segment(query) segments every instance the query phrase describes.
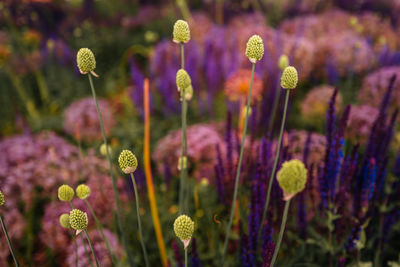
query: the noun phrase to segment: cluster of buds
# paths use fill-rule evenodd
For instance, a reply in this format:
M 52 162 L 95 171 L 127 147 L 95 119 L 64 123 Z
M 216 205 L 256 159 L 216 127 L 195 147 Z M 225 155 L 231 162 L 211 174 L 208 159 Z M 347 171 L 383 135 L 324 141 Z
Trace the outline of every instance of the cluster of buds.
M 288 161 L 283 163 L 281 168 L 277 174 L 277 178 L 279 185 L 283 191 L 284 195 L 284 200 L 287 201 L 294 197 L 298 193 L 304 190 L 307 180 L 307 170 L 304 164 L 300 160 L 295 159 Z

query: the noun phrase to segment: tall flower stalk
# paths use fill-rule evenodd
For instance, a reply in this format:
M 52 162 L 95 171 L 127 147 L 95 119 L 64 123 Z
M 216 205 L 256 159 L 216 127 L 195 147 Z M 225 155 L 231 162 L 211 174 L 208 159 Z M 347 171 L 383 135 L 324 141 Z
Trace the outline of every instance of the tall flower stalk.
M 237 167 L 235 181 L 233 198 L 231 208 L 229 220 L 226 230 L 226 234 L 223 248 L 222 261 L 222 266 L 224 266 L 225 262 L 226 253 L 229 241 L 230 233 L 233 221 L 233 220 L 238 192 L 240 174 L 241 170 L 241 166 L 243 157 L 245 140 L 247 131 L 247 127 L 249 114 L 251 98 L 251 93 L 253 82 L 255 67 L 256 62 L 262 59 L 264 52 L 264 46 L 261 37 L 257 35 L 253 35 L 247 42 L 246 51 L 246 55 L 249 59 L 252 64 L 252 68 L 250 84 L 248 94 L 247 104 L 241 144 L 238 164 Z
M 281 77 L 281 87 L 286 90 L 284 107 L 279 136 L 275 156 L 273 167 L 269 180 L 268 188 L 262 218 L 261 223 L 259 227 L 258 234 L 258 244 L 260 241 L 261 235 L 267 212 L 270 200 L 272 186 L 276 171 L 279 159 L 280 151 L 282 143 L 283 132 L 284 132 L 287 113 L 288 104 L 289 100 L 290 90 L 296 88 L 298 80 L 298 74 L 296 69 L 291 66 L 287 66 L 284 70 Z
M 6 237 L 9 248 L 15 264 L 15 266 L 19 267 L 19 264 L 16 258 L 13 247 L 8 234 L 5 224 L 3 220 L 3 218 L 0 213 L 0 222 L 4 233 Z M 3 206 L 5 202 L 5 198 L 3 193 L 0 190 L 0 206 Z
M 99 107 L 95 90 L 93 83 L 92 76 L 99 77 L 94 71 L 96 65 L 96 61 L 93 53 L 90 49 L 86 48 L 81 48 L 77 54 L 77 64 L 79 69 L 82 74 L 88 74 L 88 77 L 93 98 L 96 105 L 96 111 L 97 111 L 103 137 L 108 163 L 109 161 L 109 169 L 112 180 L 113 191 L 116 205 L 117 213 L 117 217 L 118 227 L 121 234 L 122 238 L 123 245 L 127 254 L 130 266 L 134 266 L 132 256 L 127 245 L 125 233 L 123 230 L 120 205 L 117 188 L 115 175 L 114 175 L 110 153 L 110 151 L 108 148 L 108 144 L 101 112 Z
M 180 215 L 174 222 L 174 231 L 176 235 L 182 242 L 184 246 L 185 262 L 185 263 L 184 267 L 188 267 L 188 247 L 192 238 L 192 237 L 194 230 L 194 223 L 191 218 L 186 215 Z
M 130 174 L 131 179 L 133 184 L 136 203 L 136 207 L 137 217 L 139 232 L 139 236 L 142 248 L 146 266 L 149 267 L 149 262 L 147 253 L 143 238 L 143 234 L 140 213 L 140 208 L 139 197 L 136 182 L 133 173 L 136 170 L 138 163 L 136 156 L 130 151 L 128 150 L 123 150 L 120 155 L 118 160 L 121 170 L 126 174 Z

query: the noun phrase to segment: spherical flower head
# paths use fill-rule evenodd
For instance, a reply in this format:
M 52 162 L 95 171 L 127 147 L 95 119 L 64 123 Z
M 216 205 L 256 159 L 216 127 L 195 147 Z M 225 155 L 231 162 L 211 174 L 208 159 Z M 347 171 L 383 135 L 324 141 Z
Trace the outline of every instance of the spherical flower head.
M 190 85 L 191 87 L 191 79 L 188 73 L 183 69 L 179 69 L 176 75 L 176 82 L 178 91 L 180 91 L 184 89 L 187 89 Z
M 187 157 L 183 156 L 185 157 L 179 157 L 178 161 L 178 165 L 177 167 L 179 171 L 183 168 L 184 169 L 188 168 L 187 167 Z
M 96 67 L 96 62 L 95 57 L 93 53 L 90 49 L 86 48 L 82 48 L 78 51 L 77 56 L 77 64 L 79 69 L 82 74 L 87 74 L 85 73 L 92 72 Z
M 111 155 L 113 151 L 112 150 L 110 146 L 105 146 L 107 145 L 104 143 L 100 146 L 100 154 L 103 156 L 107 156 L 107 150 L 106 148 L 108 147 L 108 151 L 110 155 Z
M 69 215 L 70 223 L 71 228 L 72 228 L 78 231 L 82 231 L 82 230 L 86 229 L 86 228 L 88 224 L 88 219 L 87 214 L 82 211 L 78 209 L 75 209 L 71 210 Z
M 68 202 L 72 200 L 74 196 L 74 189 L 69 186 L 64 184 L 58 188 L 58 197 L 61 201 Z
M 4 195 L 0 190 L 0 206 L 4 205 L 5 201 L 5 199 Z
M 246 47 L 246 55 L 252 63 L 256 63 L 258 61 L 262 59 L 264 52 L 264 46 L 262 38 L 258 35 L 253 35 L 248 41 Z
M 91 192 L 90 188 L 88 188 L 90 187 L 84 184 L 80 184 L 76 189 L 76 195 L 81 199 L 85 199 L 89 197 Z
M 190 39 L 190 31 L 189 26 L 187 22 L 183 20 L 179 20 L 175 22 L 173 29 L 173 41 L 176 43 L 187 43 Z
M 124 173 L 128 174 L 133 173 L 136 169 L 138 164 L 136 156 L 130 151 L 128 150 L 123 150 L 120 155 L 118 161 L 121 169 Z
M 279 57 L 278 65 L 281 71 L 282 71 L 287 67 L 289 66 L 289 58 L 284 54 Z
M 185 248 L 186 248 L 190 241 L 192 237 L 194 230 L 194 223 L 191 218 L 186 215 L 180 215 L 174 222 L 174 230 L 177 237 L 185 244 Z
M 295 159 L 288 161 L 283 163 L 281 168 L 277 174 L 277 179 L 280 186 L 284 193 L 284 200 L 288 201 L 290 199 L 296 194 L 302 191 L 305 187 L 307 179 L 307 170 L 304 165 L 300 160 Z
M 283 71 L 281 78 L 281 87 L 285 89 L 292 89 L 296 88 L 298 81 L 298 73 L 296 69 L 292 66 L 287 66 Z
M 61 215 L 59 219 L 60 225 L 64 228 L 69 228 L 71 227 L 70 222 L 70 218 L 69 214 L 65 213 Z

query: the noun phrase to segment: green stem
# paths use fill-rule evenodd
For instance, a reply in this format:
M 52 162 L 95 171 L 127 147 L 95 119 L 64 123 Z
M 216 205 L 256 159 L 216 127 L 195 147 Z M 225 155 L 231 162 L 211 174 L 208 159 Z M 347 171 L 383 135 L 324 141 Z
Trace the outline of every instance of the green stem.
M 95 213 L 91 205 L 88 201 L 89 200 L 85 199 L 84 200 L 90 211 L 96 223 L 97 227 L 101 234 L 103 239 L 105 242 L 108 252 L 110 255 L 113 265 L 117 264 L 116 263 L 113 253 L 111 251 L 110 245 L 108 240 L 103 231 L 103 227 L 101 222 L 99 220 L 95 214 Z
M 5 225 L 3 219 L 1 215 L 0 216 L 0 221 L 4 232 L 8 243 L 9 248 L 11 253 L 16 266 L 18 267 L 19 265 L 19 264 L 16 258 L 11 242 Z
M 272 137 L 272 132 L 275 119 L 276 113 L 277 110 L 280 97 L 281 94 L 279 82 L 278 85 L 277 85 L 274 97 L 273 106 L 269 122 L 268 128 L 268 132 Z
M 91 267 L 94 267 L 89 253 L 87 249 L 85 241 L 82 234 L 80 234 L 81 238 L 81 241 L 85 251 L 86 256 Z
M 72 232 L 70 228 L 69 231 L 74 242 L 75 248 L 75 253 L 76 255 L 75 259 L 76 267 L 78 267 L 78 247 L 75 236 L 74 235 L 73 230 Z
M 239 159 L 237 167 L 235 180 L 234 193 L 231 208 L 229 222 L 226 229 L 226 233 L 223 250 L 222 259 L 222 267 L 223 265 L 224 267 L 227 248 L 229 242 L 229 238 L 234 216 L 236 202 L 238 193 L 239 181 L 243 156 L 245 143 L 245 139 L 247 131 L 247 128 L 249 113 L 251 98 L 251 94 L 253 82 L 255 67 L 255 63 L 253 63 L 252 68 L 250 84 L 248 95 L 247 105 L 246 109 L 246 113 L 243 130 L 242 136 L 242 140 L 240 150 Z
M 146 249 L 144 242 L 142 227 L 140 214 L 140 210 L 139 206 L 140 206 L 139 200 L 139 196 L 135 179 L 133 173 L 130 173 L 134 189 L 136 204 L 137 219 L 138 223 L 139 232 L 139 236 L 143 252 L 146 266 L 148 267 L 150 266 Z
M 287 113 L 287 109 L 289 100 L 290 90 L 286 88 L 286 92 L 284 108 L 280 131 L 274 162 L 273 168 L 269 179 L 269 183 L 266 198 L 262 219 L 259 227 L 258 234 L 258 243 L 260 242 L 262 231 L 268 208 L 269 205 L 272 186 L 276 171 L 279 158 L 282 141 L 282 138 L 285 126 L 286 119 Z
M 85 234 L 87 238 L 89 245 L 91 249 L 91 251 L 95 260 L 96 266 L 99 267 L 99 265 L 94 249 L 91 241 L 87 231 L 88 230 L 84 229 Z
M 188 248 L 184 249 L 185 253 L 185 263 L 184 267 L 188 267 L 188 254 L 187 249 Z
M 181 67 L 183 70 L 185 66 L 184 65 L 184 44 L 182 41 L 180 44 L 181 48 L 180 46 L 181 50 Z
M 285 206 L 282 221 L 280 231 L 278 237 L 278 238 L 273 256 L 270 267 L 274 267 L 275 263 L 277 259 L 278 254 L 283 236 L 286 224 L 288 212 L 290 204 L 290 200 L 287 200 Z
M 102 133 L 106 150 L 107 159 L 109 163 L 110 177 L 111 175 L 114 196 L 117 210 L 117 215 L 118 227 L 120 232 L 122 236 L 122 240 L 124 248 L 127 253 L 129 264 L 130 266 L 134 266 L 133 260 L 128 247 L 127 245 L 126 238 L 125 234 L 123 230 L 121 216 L 120 205 L 116 183 L 116 179 L 114 175 L 112 167 L 112 163 L 109 151 L 108 146 L 105 130 L 101 113 L 98 103 L 96 94 L 93 83 L 91 74 L 89 72 L 88 76 L 92 94 L 94 100 L 96 105 L 96 109 L 98 114 L 99 119 Z

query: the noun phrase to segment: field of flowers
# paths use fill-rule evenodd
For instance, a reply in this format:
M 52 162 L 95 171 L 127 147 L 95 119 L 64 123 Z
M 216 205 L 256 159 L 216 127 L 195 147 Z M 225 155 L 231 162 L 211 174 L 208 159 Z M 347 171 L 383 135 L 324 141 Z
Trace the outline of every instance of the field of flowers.
M 322 267 L 400 267 L 400 41 L 400 0 L 175 0 L 1 0 L 0 8 L 0 266 L 153 267 L 267 267 L 271 266 Z

